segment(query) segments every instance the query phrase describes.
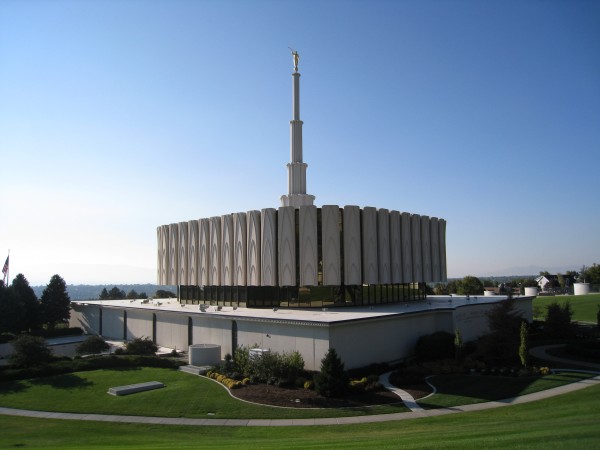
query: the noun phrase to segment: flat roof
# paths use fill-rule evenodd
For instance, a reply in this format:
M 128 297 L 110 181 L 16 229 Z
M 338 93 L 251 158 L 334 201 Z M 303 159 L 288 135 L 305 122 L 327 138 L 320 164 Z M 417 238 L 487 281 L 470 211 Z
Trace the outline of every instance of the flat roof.
M 250 308 L 226 306 L 219 307 L 206 305 L 206 311 L 201 311 L 199 305 L 181 304 L 177 299 L 121 300 L 80 300 L 70 302 L 74 304 L 134 309 L 204 315 L 220 318 L 289 321 L 328 324 L 369 319 L 439 310 L 455 309 L 466 305 L 489 304 L 505 300 L 507 296 L 496 295 L 492 296 L 456 296 L 428 296 L 426 300 L 403 303 L 366 306 L 344 307 L 308 308 Z M 532 297 L 515 297 L 515 299 L 524 299 Z

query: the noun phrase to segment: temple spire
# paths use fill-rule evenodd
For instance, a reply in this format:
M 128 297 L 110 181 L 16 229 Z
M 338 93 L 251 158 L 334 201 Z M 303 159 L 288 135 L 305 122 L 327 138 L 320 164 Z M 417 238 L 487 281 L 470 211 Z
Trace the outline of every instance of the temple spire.
M 282 206 L 293 206 L 297 208 L 304 205 L 313 205 L 314 196 L 306 194 L 306 172 L 307 164 L 303 162 L 302 145 L 302 127 L 303 123 L 300 119 L 300 74 L 298 71 L 299 55 L 297 51 L 292 50 L 292 54 L 294 59 L 294 73 L 292 73 L 293 85 L 292 109 L 293 109 L 292 119 L 290 122 L 290 139 L 291 161 L 287 164 L 288 172 L 288 194 L 281 196 L 281 202 Z

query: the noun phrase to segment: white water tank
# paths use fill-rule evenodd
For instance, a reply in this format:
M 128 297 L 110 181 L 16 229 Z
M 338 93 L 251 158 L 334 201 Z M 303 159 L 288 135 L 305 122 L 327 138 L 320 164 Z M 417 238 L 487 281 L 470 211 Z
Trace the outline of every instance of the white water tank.
M 584 295 L 589 294 L 590 290 L 590 286 L 589 283 L 574 283 L 574 295 Z
M 531 296 L 535 297 L 536 296 L 538 295 L 538 288 L 536 287 L 525 287 L 524 290 L 524 295 L 528 297 Z

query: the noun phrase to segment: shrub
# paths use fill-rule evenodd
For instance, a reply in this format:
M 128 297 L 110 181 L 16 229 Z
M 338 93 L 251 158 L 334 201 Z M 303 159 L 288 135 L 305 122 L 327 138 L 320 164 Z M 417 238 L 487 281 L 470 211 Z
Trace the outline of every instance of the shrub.
M 321 395 L 327 397 L 342 397 L 347 390 L 348 378 L 344 369 L 344 365 L 337 353 L 332 347 L 321 361 L 321 371 L 314 376 L 315 390 Z
M 85 341 L 78 345 L 76 349 L 76 353 L 80 355 L 83 354 L 98 354 L 109 350 L 110 346 L 102 337 L 94 335 L 87 337 Z
M 9 358 L 10 363 L 18 367 L 30 367 L 36 365 L 44 364 L 48 362 L 52 359 L 51 353 L 46 344 L 45 340 L 41 337 L 28 335 L 21 335 L 12 341 L 14 348 L 13 354 Z
M 146 337 L 138 338 L 126 343 L 125 353 L 132 355 L 155 355 L 158 348 L 154 342 L 150 338 Z
M 42 329 L 33 331 L 31 334 L 42 337 L 46 338 L 50 338 L 66 336 L 78 336 L 84 334 L 83 329 L 79 327 L 69 327 L 59 324 L 54 328 Z
M 441 331 L 432 334 L 420 337 L 417 342 L 415 350 L 416 356 L 419 360 L 423 361 L 450 358 L 454 358 L 455 347 L 454 340 L 455 338 L 453 334 Z
M 308 380 L 304 382 L 303 388 L 308 390 L 312 390 L 314 387 L 314 382 L 312 380 Z
M 573 332 L 571 325 L 572 312 L 569 301 L 562 306 L 555 302 L 547 306 L 547 311 L 545 325 L 545 331 L 549 336 L 559 338 L 567 338 L 572 336 Z
M 529 350 L 528 337 L 528 332 L 527 325 L 526 321 L 522 321 L 521 326 L 520 335 L 519 357 L 523 367 L 528 367 Z

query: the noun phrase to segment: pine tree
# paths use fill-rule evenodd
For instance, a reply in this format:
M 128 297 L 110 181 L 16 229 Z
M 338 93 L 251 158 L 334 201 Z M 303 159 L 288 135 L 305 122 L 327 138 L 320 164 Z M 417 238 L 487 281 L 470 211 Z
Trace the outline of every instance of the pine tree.
M 346 392 L 348 384 L 348 377 L 344 369 L 344 363 L 342 362 L 335 349 L 331 348 L 322 360 L 321 363 L 321 371 L 314 377 L 315 388 L 316 392 L 326 397 L 342 397 L 345 392 Z
M 526 321 L 521 321 L 520 336 L 519 356 L 521 363 L 524 367 L 528 366 L 529 353 L 528 332 L 527 325 Z
M 43 317 L 43 322 L 52 330 L 58 323 L 67 323 L 70 316 L 70 299 L 68 294 L 67 294 L 65 281 L 58 275 L 54 275 L 47 286 L 42 293 L 41 302 Z

